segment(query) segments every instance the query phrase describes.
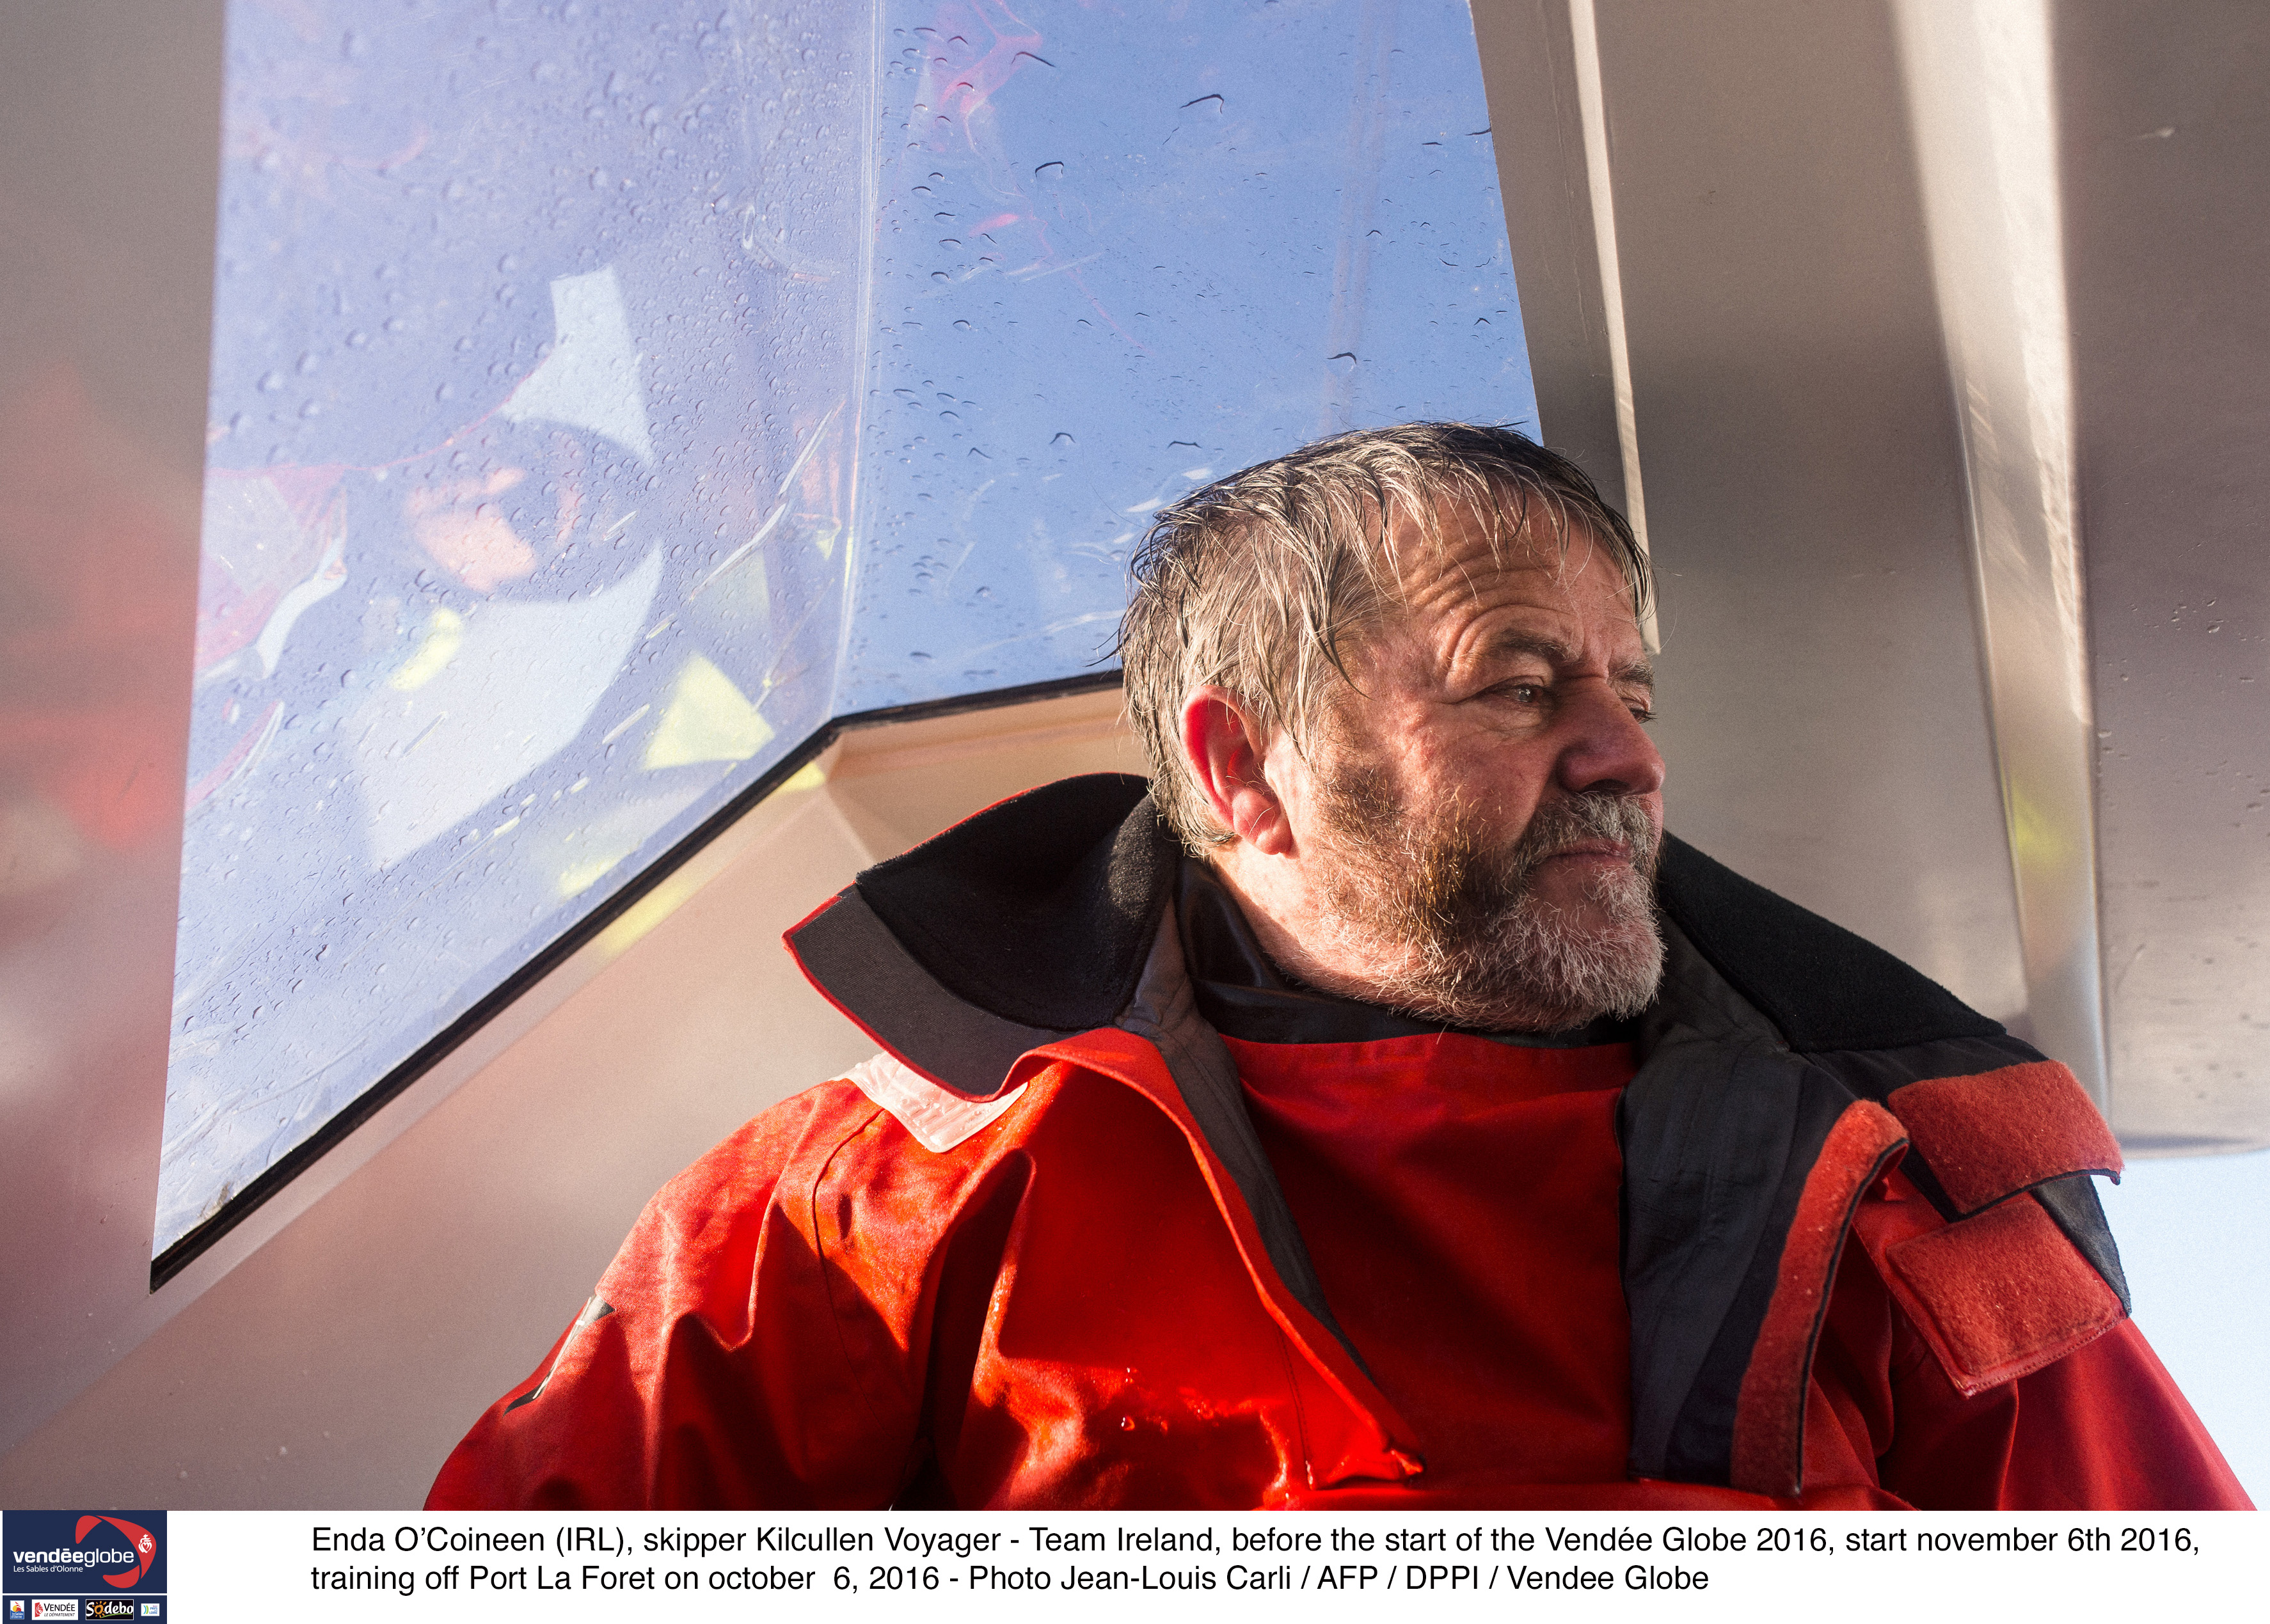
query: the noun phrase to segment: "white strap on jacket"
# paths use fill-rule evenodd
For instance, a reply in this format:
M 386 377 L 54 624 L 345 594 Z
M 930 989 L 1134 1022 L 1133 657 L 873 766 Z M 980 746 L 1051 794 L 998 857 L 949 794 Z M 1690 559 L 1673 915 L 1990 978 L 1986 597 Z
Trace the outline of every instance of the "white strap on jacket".
M 966 1141 L 1007 1111 L 1025 1090 L 1023 1085 L 996 1099 L 981 1101 L 966 1101 L 916 1073 L 888 1054 L 881 1051 L 844 1074 L 866 1097 L 897 1120 L 926 1149 L 941 1154 Z

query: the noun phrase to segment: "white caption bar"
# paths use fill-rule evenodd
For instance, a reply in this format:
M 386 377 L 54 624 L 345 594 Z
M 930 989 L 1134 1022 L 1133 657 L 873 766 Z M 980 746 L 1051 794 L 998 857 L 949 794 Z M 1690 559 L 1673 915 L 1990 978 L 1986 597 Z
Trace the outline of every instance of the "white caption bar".
M 1164 1602 L 1185 1618 L 1374 1619 L 1391 1605 L 1398 1616 L 1502 1618 L 1514 1610 L 1589 1618 L 1800 1616 L 1834 1601 L 1897 1595 L 1903 1608 L 1956 1607 L 1960 1616 L 2036 1614 L 2054 1605 L 2218 1612 L 2260 1592 L 2270 1549 L 2261 1514 L 1714 1514 L 696 1513 L 432 1514 L 174 1512 L 168 1599 L 187 1618 L 232 1616 L 508 1620 L 650 1616 L 672 1598 L 760 1601 L 790 1616 L 835 1620 L 956 1618 L 982 1607 L 991 1619 L 1057 1619 L 1069 1601 L 1087 1615 L 1151 1615 Z

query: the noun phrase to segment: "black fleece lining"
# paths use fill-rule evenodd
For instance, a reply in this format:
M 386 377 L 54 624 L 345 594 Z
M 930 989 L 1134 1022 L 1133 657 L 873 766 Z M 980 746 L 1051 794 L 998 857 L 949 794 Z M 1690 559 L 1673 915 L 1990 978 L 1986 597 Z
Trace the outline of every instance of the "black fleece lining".
M 981 1099 L 998 1092 L 1017 1059 L 1032 1049 L 1071 1034 L 1076 1028 L 1038 1027 L 1013 1022 L 974 1006 L 946 990 L 878 918 L 855 886 L 840 894 L 835 903 L 790 933 L 790 945 L 808 975 L 879 1041 L 915 1069 L 962 1094 Z
M 1178 851 L 1147 805 L 1146 781 L 1126 775 L 1092 775 L 1052 783 L 1015 797 L 860 874 L 855 885 L 862 898 L 921 967 L 966 1003 L 1024 1026 L 1079 1031 L 1111 1024 L 1132 996 L 1169 891 Z
M 1657 880 L 1659 904 L 1726 980 L 1779 1028 L 1792 1049 L 1799 1051 L 1895 1048 L 1939 1039 L 2003 1036 L 2004 1029 L 1882 949 L 1752 883 L 1666 833 Z
M 998 805 L 860 875 L 856 889 L 916 963 L 966 1003 L 1022 1025 L 1072 1031 L 1110 1024 L 1131 997 L 1160 916 L 1183 864 L 1181 854 L 1148 805 L 1144 781 L 1128 775 L 1091 775 L 1044 786 Z M 1673 835 L 1665 835 L 1658 886 L 1660 907 L 1725 980 L 1766 1017 L 1796 1051 L 1898 1049 L 1939 1040 L 2004 1037 L 2003 1029 L 1882 950 L 1733 873 Z M 1361 1017 L 1366 1030 L 1399 1036 L 1442 1028 L 1384 1010 Z M 1294 984 L 1232 972 L 1223 983 L 1303 995 Z M 1191 942 L 1210 963 L 1228 942 L 1211 931 Z M 1234 1021 L 1260 1001 L 1230 999 L 1223 1006 Z M 1291 1015 L 1291 999 L 1273 1005 L 1280 1016 Z

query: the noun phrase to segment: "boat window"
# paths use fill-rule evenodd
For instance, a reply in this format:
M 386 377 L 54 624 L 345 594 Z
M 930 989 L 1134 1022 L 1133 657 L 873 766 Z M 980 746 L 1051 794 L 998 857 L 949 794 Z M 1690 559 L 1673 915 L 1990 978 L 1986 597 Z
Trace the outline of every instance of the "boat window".
M 597 921 L 657 860 L 790 771 L 835 720 L 1108 675 L 1127 559 L 1154 510 L 1216 475 L 1339 427 L 1433 416 L 1533 424 L 1534 411 L 1470 20 L 1462 0 L 1090 6 L 1070 0 L 793 0 L 464 4 L 232 0 L 189 803 L 156 1252 L 182 1259 Z

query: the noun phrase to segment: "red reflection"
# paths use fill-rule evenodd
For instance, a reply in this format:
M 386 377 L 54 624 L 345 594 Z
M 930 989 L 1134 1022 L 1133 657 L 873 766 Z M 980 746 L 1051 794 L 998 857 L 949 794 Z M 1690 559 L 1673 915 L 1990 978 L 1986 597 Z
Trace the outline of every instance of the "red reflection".
M 534 573 L 538 562 L 537 552 L 517 531 L 494 499 L 522 483 L 528 476 L 524 467 L 499 468 L 479 478 L 437 479 L 411 490 L 404 504 L 418 544 L 430 558 L 473 590 L 485 593 Z M 563 501 L 560 527 L 562 539 L 573 527 L 573 516 Z
M 95 412 L 75 367 L 56 362 L 36 370 L 0 408 L 0 818 L 11 833 L 0 844 L 0 901 L 60 881 L 80 866 L 76 843 L 123 851 L 166 834 L 178 817 L 189 623 L 186 612 L 197 558 L 196 488 L 156 463 Z
M 345 502 L 338 487 L 344 469 L 336 467 L 278 468 L 250 475 L 212 469 L 207 474 L 204 537 L 200 567 L 199 603 L 195 664 L 203 673 L 256 641 L 289 594 L 329 572 L 333 587 L 344 579 Z

